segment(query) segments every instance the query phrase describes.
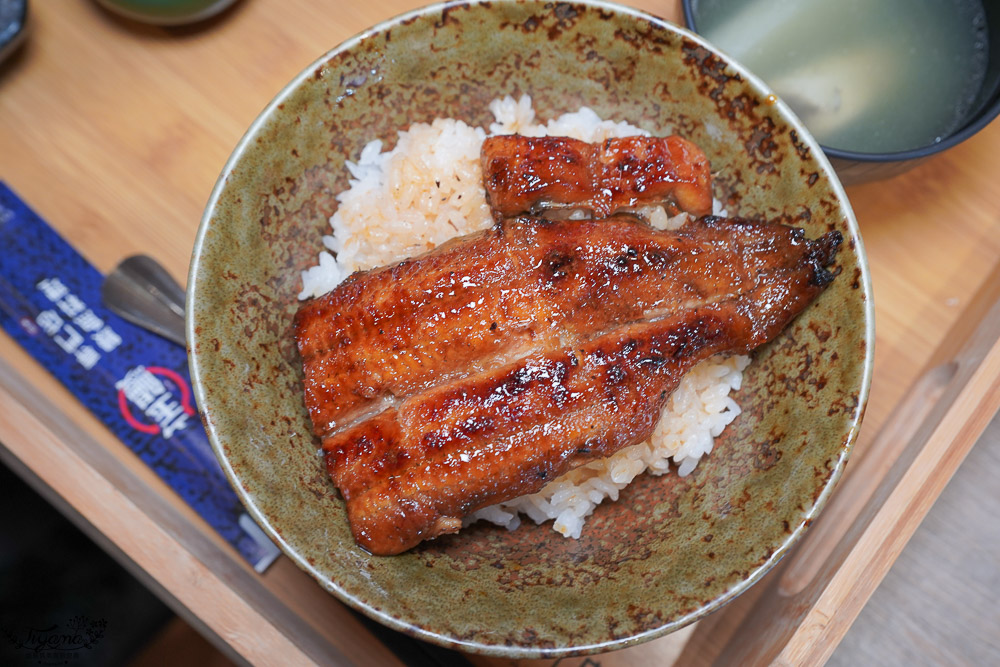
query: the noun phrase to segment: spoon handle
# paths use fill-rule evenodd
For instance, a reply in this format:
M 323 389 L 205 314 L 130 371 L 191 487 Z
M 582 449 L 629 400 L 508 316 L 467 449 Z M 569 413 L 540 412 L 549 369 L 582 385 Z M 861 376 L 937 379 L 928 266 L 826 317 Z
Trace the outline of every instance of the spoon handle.
M 106 305 L 111 311 L 130 322 L 164 337 L 180 345 L 185 345 L 184 308 L 185 292 L 158 262 L 147 255 L 135 255 L 125 259 L 106 277 L 102 286 L 102 297 Z

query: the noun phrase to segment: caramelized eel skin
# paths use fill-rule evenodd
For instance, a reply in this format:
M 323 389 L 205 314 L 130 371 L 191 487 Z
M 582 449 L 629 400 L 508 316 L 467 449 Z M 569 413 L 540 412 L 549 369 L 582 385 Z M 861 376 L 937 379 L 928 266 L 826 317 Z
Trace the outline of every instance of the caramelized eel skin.
M 709 161 L 699 147 L 678 136 L 613 138 L 594 144 L 564 137 L 527 137 L 519 135 L 504 135 L 485 139 L 481 153 L 483 180 L 492 209 L 498 219 L 528 213 L 552 212 L 559 209 L 589 209 L 597 219 L 619 211 L 650 205 L 667 204 L 696 216 L 712 213 L 711 177 Z
M 456 240 L 424 256 L 352 277 L 328 295 L 304 305 L 296 318 L 297 336 L 306 371 L 306 396 L 316 431 L 322 438 L 329 473 L 345 499 L 352 531 L 359 545 L 377 555 L 399 554 L 426 539 L 460 529 L 462 517 L 480 508 L 534 491 L 569 469 L 649 437 L 667 397 L 694 363 L 719 352 L 746 353 L 778 334 L 834 278 L 828 270 L 842 239 L 836 231 L 810 242 L 798 228 L 706 216 L 674 232 L 657 231 L 630 217 L 593 221 L 509 220 L 486 232 Z
M 552 221 L 530 218 L 508 219 L 483 232 L 454 240 L 425 255 L 370 272 L 355 274 L 328 294 L 304 304 L 296 316 L 296 335 L 305 375 L 305 400 L 317 434 L 321 436 L 388 407 L 392 402 L 454 378 L 502 365 L 533 352 L 590 338 L 616 324 L 661 317 L 678 310 L 735 298 L 753 288 L 761 274 L 793 270 L 809 250 L 800 229 L 709 217 L 693 221 L 674 232 L 659 231 L 632 217 L 621 216 L 599 221 Z

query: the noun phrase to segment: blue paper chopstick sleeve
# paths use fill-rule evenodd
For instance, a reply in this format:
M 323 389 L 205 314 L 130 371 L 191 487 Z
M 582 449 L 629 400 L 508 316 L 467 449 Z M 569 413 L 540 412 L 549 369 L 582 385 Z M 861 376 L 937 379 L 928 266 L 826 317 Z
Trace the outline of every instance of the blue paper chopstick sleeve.
M 57 378 L 122 441 L 180 495 L 195 510 L 258 571 L 264 571 L 280 552 L 245 512 L 214 455 L 194 404 L 184 348 L 122 320 L 103 306 L 100 294 L 103 275 L 0 181 L 0 325 Z

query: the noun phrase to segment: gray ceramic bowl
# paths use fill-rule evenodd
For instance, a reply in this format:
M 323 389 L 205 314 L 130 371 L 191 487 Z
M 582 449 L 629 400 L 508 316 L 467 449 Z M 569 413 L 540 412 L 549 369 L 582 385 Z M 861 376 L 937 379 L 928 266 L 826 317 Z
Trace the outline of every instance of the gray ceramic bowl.
M 983 83 L 976 96 L 969 104 L 967 112 L 954 130 L 934 143 L 914 146 L 894 152 L 867 152 L 823 146 L 842 183 L 850 185 L 890 178 L 906 172 L 927 160 L 969 139 L 992 122 L 1000 113 L 1000 48 L 996 45 L 1000 37 L 1000 2 L 983 2 L 985 26 L 989 44 L 986 67 Z M 683 0 L 682 5 L 686 24 L 693 30 L 697 31 L 697 25 L 707 16 L 705 12 L 722 9 L 720 3 L 703 3 L 698 0 Z M 731 4 L 726 11 L 733 11 Z
M 96 0 L 106 9 L 132 20 L 162 26 L 177 26 L 195 23 L 215 17 L 231 6 L 237 0 Z
M 295 562 L 338 598 L 390 627 L 451 648 L 515 657 L 550 657 L 616 649 L 671 632 L 723 605 L 751 585 L 781 558 L 823 506 L 842 472 L 866 403 L 873 341 L 871 289 L 858 228 L 842 189 L 817 144 L 759 81 L 728 62 L 697 36 L 659 19 L 611 4 L 492 3 L 436 5 L 378 25 L 324 55 L 285 88 L 255 121 L 225 167 L 205 212 L 193 255 L 188 289 L 188 337 L 195 390 L 215 451 L 252 516 Z M 456 117 L 484 127 L 492 120 L 486 105 L 497 96 L 530 93 L 541 118 L 588 105 L 605 118 L 624 119 L 658 134 L 681 133 L 701 145 L 711 159 L 717 196 L 731 213 L 800 225 L 813 237 L 837 228 L 845 237 L 835 282 L 777 340 L 757 352 L 737 398 L 744 410 L 691 476 L 641 477 L 614 502 L 598 507 L 579 540 L 564 539 L 547 526 L 525 525 L 515 532 L 480 524 L 395 557 L 373 557 L 354 545 L 339 496 L 324 472 L 302 400 L 302 371 L 291 332 L 301 270 L 314 264 L 339 192 L 348 186 L 344 163 L 375 137 L 393 145 L 397 130 L 438 117 Z

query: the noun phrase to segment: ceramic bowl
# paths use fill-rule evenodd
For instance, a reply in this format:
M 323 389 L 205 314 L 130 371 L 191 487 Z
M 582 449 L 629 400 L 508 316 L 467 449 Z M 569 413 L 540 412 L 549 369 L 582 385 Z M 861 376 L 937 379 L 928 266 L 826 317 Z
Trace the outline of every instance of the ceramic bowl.
M 986 69 L 983 82 L 977 94 L 968 105 L 967 111 L 951 133 L 930 144 L 916 145 L 892 152 L 869 152 L 822 146 L 843 184 L 849 185 L 886 179 L 906 172 L 927 160 L 969 139 L 993 121 L 1000 113 L 1000 48 L 995 47 L 1000 35 L 1000 4 L 986 1 L 983 6 L 987 39 L 988 43 Z M 697 0 L 682 0 L 682 7 L 687 26 L 696 31 L 699 22 L 710 16 L 707 12 L 723 10 L 722 4 L 705 2 Z M 733 11 L 731 3 L 726 11 Z M 718 44 L 720 48 L 726 49 L 724 44 Z M 912 113 L 921 113 L 918 108 Z
M 27 0 L 12 0 L 0 4 L 0 62 L 4 61 L 8 55 L 12 54 L 25 39 L 28 14 L 28 5 Z
M 393 628 L 451 648 L 510 657 L 552 657 L 618 649 L 676 630 L 726 603 L 753 584 L 787 551 L 822 508 L 843 470 L 867 400 L 873 340 L 871 291 L 861 239 L 846 197 L 817 143 L 761 83 L 690 32 L 640 12 L 604 3 L 490 2 L 435 5 L 380 24 L 323 55 L 280 92 L 250 128 L 229 159 L 208 204 L 195 245 L 189 279 L 187 332 L 195 391 L 213 447 L 249 512 L 293 561 L 342 601 Z M 680 133 L 704 147 L 715 173 L 715 193 L 731 213 L 803 226 L 812 238 L 835 228 L 845 236 L 834 283 L 779 338 L 757 352 L 736 397 L 744 410 L 691 476 L 642 477 L 591 516 L 579 540 L 568 539 L 530 521 L 514 532 L 481 523 L 394 557 L 373 557 L 354 544 L 340 497 L 327 477 L 303 402 L 302 370 L 291 330 L 303 270 L 315 263 L 340 191 L 349 185 L 345 163 L 376 137 L 393 146 L 397 131 L 415 122 L 450 116 L 488 128 L 491 99 L 529 93 L 541 118 L 588 106 L 605 118 L 626 120 L 657 134 Z
M 106 9 L 132 20 L 162 26 L 178 26 L 206 20 L 219 14 L 232 5 L 237 0 L 96 0 Z

